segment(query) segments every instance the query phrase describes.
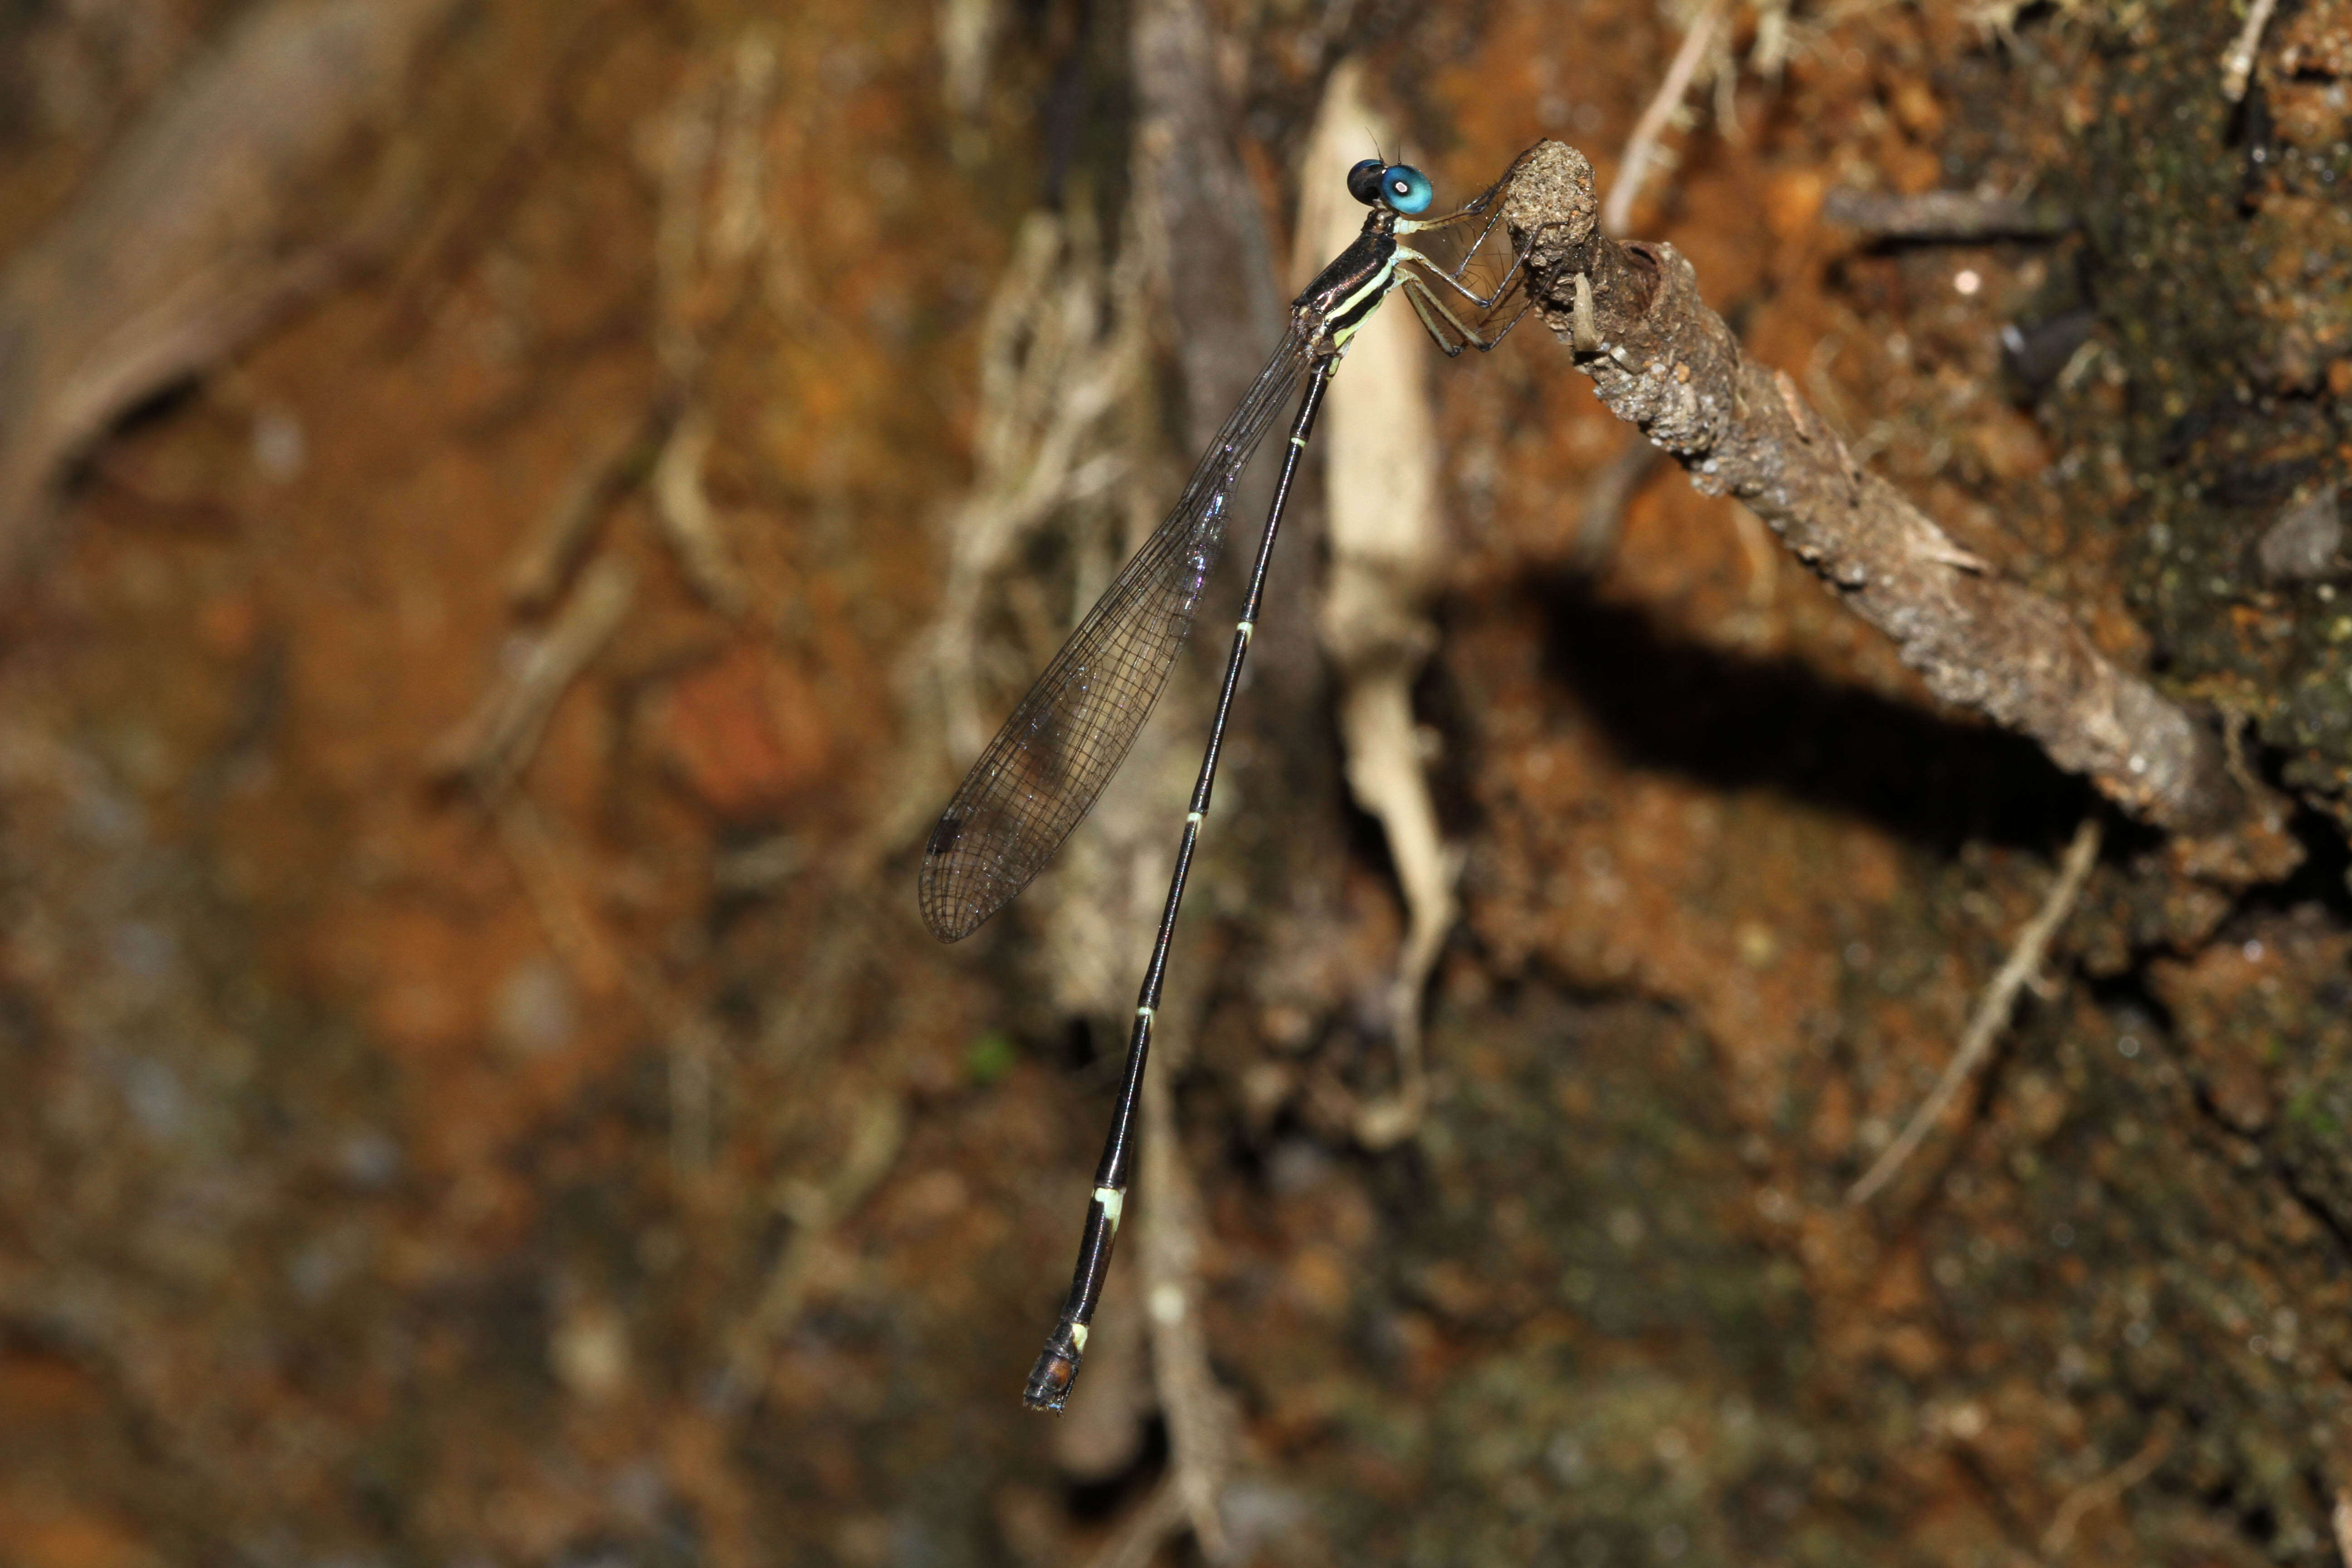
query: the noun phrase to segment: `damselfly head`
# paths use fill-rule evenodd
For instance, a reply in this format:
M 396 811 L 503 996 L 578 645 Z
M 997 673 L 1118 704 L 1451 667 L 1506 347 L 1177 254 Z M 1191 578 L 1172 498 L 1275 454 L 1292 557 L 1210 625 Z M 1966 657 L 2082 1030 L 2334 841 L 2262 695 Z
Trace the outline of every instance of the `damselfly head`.
M 1433 187 L 1428 178 L 1416 169 L 1405 164 L 1385 164 L 1378 160 L 1366 160 L 1352 167 L 1348 176 L 1348 189 L 1356 199 L 1368 205 L 1383 205 L 1402 216 L 1412 216 L 1427 210 L 1433 198 Z

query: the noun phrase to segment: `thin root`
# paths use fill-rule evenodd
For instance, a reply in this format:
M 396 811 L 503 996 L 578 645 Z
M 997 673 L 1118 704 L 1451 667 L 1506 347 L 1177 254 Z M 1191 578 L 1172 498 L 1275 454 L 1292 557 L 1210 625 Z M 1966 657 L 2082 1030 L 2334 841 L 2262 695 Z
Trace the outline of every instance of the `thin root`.
M 1601 221 L 1603 232 L 1612 236 L 1623 234 L 1669 119 L 1681 104 L 1727 7 L 1726 0 L 1710 0 L 1694 20 L 1653 100 L 1644 110 L 1621 156 L 1617 176 L 1603 207 Z
M 2230 102 L 2238 103 L 2245 97 L 2251 79 L 2260 42 L 2274 10 L 2276 0 L 2253 0 L 2239 34 L 2221 58 L 2222 92 Z
M 1959 1047 L 1933 1090 L 1903 1131 L 1846 1195 L 1851 1205 L 1865 1203 L 1890 1182 L 1939 1120 L 1958 1092 L 1979 1068 L 2011 1014 L 2018 992 L 2041 967 L 2052 940 L 2071 911 L 2096 859 L 2103 831 L 2096 815 L 2084 818 L 2063 856 L 2058 875 L 2039 911 L 2027 923 L 1968 1024 Z
M 1166 1063 L 1148 1075 L 1143 1089 L 1142 1180 L 1149 1194 L 1141 1222 L 1140 1252 L 1156 1386 L 1170 1437 L 1170 1477 L 1176 1521 L 1190 1529 L 1205 1559 L 1222 1563 L 1228 1554 L 1221 1504 L 1237 1443 L 1234 1408 L 1210 1367 L 1200 1309 L 1202 1299 L 1200 1202 L 1178 1133 Z
M 530 761 L 548 721 L 563 695 L 619 628 L 635 597 L 635 581 L 626 566 L 608 558 L 589 570 L 555 620 L 481 695 L 471 712 L 433 747 L 426 763 L 428 773 L 444 782 L 464 780 L 488 801 L 500 797 Z
M 2063 1554 L 2084 1516 L 2095 1508 L 2119 1499 L 2123 1493 L 2147 1478 L 2169 1454 L 2174 1438 L 2174 1426 L 2170 1413 L 2167 1412 L 2136 1454 L 2111 1470 L 2075 1489 L 2062 1501 L 2040 1544 L 2044 1558 L 2054 1562 Z M 2339 1500 L 2337 1512 L 2339 1534 L 2343 1528 L 2344 1504 Z

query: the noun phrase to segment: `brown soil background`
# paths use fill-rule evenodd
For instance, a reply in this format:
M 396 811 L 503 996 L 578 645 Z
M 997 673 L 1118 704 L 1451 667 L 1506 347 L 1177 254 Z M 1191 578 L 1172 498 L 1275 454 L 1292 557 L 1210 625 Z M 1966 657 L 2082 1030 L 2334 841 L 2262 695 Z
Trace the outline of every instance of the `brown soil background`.
M 1043 0 L 1002 10 L 982 90 L 951 102 L 931 7 L 515 0 L 448 8 L 399 84 L 399 112 L 343 148 L 303 204 L 378 215 L 332 280 L 82 452 L 8 602 L 0 676 L 0 1553 L 5 1567 L 1082 1563 L 1144 1502 L 1166 1465 L 1123 1273 L 1065 1424 L 1021 1412 L 1018 1384 L 1059 1300 L 1108 1100 L 1122 991 L 1053 972 L 1051 880 L 965 945 L 938 947 L 915 915 L 915 858 L 960 769 L 921 691 L 955 506 L 971 486 L 982 315 L 1052 170 L 1117 233 L 1128 133 L 1121 8 Z M 1386 1081 L 1376 1004 L 1402 922 L 1381 837 L 1339 784 L 1328 716 L 1235 748 L 1178 957 L 1183 1152 L 1202 1193 L 1207 1345 L 1243 1444 L 1225 1511 L 1239 1558 L 1268 1563 L 2323 1563 L 2352 1473 L 2352 901 L 2341 823 L 2343 646 L 2326 584 L 2264 587 L 2245 553 L 2293 489 L 2352 468 L 2347 220 L 2343 5 L 2285 0 L 2257 68 L 2257 124 L 2221 99 L 2226 7 L 1798 5 L 1785 68 L 1698 95 L 1633 225 L 1690 256 L 1710 301 L 1967 549 L 2074 611 L 2115 656 L 2252 726 L 2250 764 L 2299 791 L 2305 867 L 2281 885 L 2224 891 L 2175 875 L 2155 834 L 2114 820 L 2102 866 L 1979 1091 L 1875 1205 L 1842 1196 L 1930 1085 L 2093 797 L 2024 743 L 1933 705 L 1889 649 L 1729 504 L 1653 468 L 1597 568 L 1575 548 L 1585 490 L 1628 438 L 1540 328 L 1436 373 L 1450 544 L 1436 653 L 1416 693 L 1466 910 L 1431 984 L 1432 1111 L 1404 1146 L 1367 1152 L 1328 1108 Z M 1324 72 L 1352 52 L 1445 195 L 1474 190 L 1540 135 L 1582 147 L 1606 180 L 1682 29 L 1636 0 L 1306 5 L 1214 6 L 1220 79 L 1279 255 Z M 138 117 L 244 18 L 229 0 L 0 7 L 0 248 L 58 222 Z M 449 736 L 593 574 L 619 566 L 635 592 L 506 788 L 436 782 Z M 665 282 L 663 172 L 680 124 L 751 100 L 752 247 L 681 292 Z M 2089 226 L 2059 240 L 1887 247 L 1822 221 L 1824 193 L 2031 185 Z M 712 431 L 703 481 L 740 578 L 717 608 L 656 520 L 652 446 L 685 380 Z M 517 608 L 509 574 L 566 484 L 618 451 L 556 608 Z M 2003 370 L 1998 331 L 2089 304 L 2098 352 L 2038 389 Z M 1067 621 L 996 585 L 992 721 Z M 1186 461 L 1164 340 L 1161 471 L 1130 477 L 1150 511 Z M 1285 558 L 1274 610 L 1311 625 L 1311 550 Z M 1766 14 L 1737 11 L 1729 37 L 1748 59 Z

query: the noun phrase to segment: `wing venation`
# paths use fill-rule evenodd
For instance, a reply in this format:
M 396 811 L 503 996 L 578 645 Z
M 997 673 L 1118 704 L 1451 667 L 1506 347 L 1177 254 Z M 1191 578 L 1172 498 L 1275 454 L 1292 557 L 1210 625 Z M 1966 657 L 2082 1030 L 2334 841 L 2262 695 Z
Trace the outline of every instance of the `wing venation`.
M 1310 361 L 1306 341 L 1294 331 L 1271 359 L 1203 456 L 1176 505 L 1110 584 L 973 765 L 927 841 L 920 876 L 920 905 L 927 926 L 941 941 L 955 942 L 977 928 L 1033 879 L 1087 812 L 1125 757 L 1168 681 L 1221 551 L 1235 485 L 1262 437 L 1289 405 Z

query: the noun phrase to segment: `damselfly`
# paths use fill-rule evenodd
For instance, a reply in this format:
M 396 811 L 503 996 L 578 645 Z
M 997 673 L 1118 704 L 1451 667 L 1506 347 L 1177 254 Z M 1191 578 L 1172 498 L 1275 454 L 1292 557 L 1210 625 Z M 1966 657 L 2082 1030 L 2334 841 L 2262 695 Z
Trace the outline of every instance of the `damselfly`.
M 1425 218 L 1434 190 L 1419 170 L 1374 159 L 1357 164 L 1346 177 L 1350 195 L 1371 208 L 1359 235 L 1293 302 L 1283 341 L 1202 457 L 1174 508 L 1111 584 L 973 766 L 927 841 L 920 875 L 920 904 L 928 928 L 943 942 L 967 936 L 1031 881 L 1092 805 L 1123 759 L 1169 679 L 1222 547 L 1236 484 L 1261 439 L 1305 384 L 1252 569 L 1133 1022 L 1114 1119 L 1097 1169 L 1073 1283 L 1056 1325 L 1027 1379 L 1024 1400 L 1034 1408 L 1061 1410 L 1078 1372 L 1132 1174 L 1136 1110 L 1171 940 L 1244 658 L 1253 637 L 1276 532 L 1326 389 L 1353 335 L 1390 292 L 1402 289 L 1432 336 L 1449 356 L 1498 343 L 1528 306 L 1521 257 L 1503 265 L 1488 250 L 1517 163 L 1480 197 L 1450 215 Z

